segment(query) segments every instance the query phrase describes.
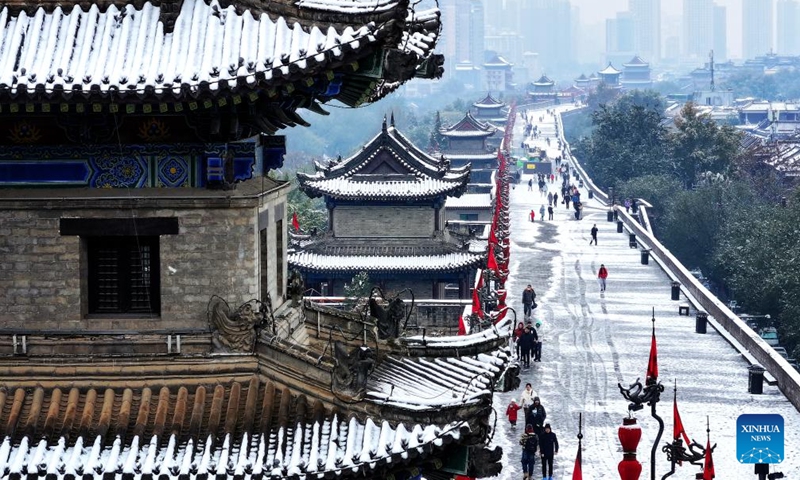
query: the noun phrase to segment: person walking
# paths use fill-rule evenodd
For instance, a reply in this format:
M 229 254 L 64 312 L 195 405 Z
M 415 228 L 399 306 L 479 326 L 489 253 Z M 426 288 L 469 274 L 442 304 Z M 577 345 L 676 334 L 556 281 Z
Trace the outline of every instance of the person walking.
M 568 208 L 568 211 L 570 207 L 571 197 L 567 195 L 567 196 L 564 197 L 565 202 L 567 210 Z
M 533 179 L 531 178 L 528 183 L 528 191 L 532 191 L 533 181 Z
M 604 264 L 601 264 L 601 265 L 598 271 L 598 281 L 600 285 L 600 291 L 603 292 L 606 290 L 606 280 L 608 276 L 608 272 Z
M 533 209 L 530 211 L 529 218 L 530 216 L 530 221 L 533 222 L 535 221 L 535 211 Z
M 553 205 L 556 206 L 557 206 L 558 200 L 558 194 L 556 191 L 553 196 Z
M 624 204 L 626 211 L 628 214 L 631 206 L 631 202 L 629 198 L 626 198 Z
M 532 312 L 533 306 L 535 303 L 536 293 L 533 288 L 529 283 L 523 292 L 522 301 L 524 309 L 524 319 L 527 320 L 530 318 Z
M 554 457 L 558 452 L 559 447 L 556 434 L 552 430 L 549 423 L 544 426 L 543 432 L 539 435 L 539 450 L 542 462 L 542 475 L 544 480 L 553 480 L 553 469 Z
M 519 322 L 516 328 L 513 333 L 513 337 L 515 346 L 515 351 L 518 362 L 520 358 L 520 339 L 524 331 L 524 326 L 523 322 Z
M 508 418 L 512 429 L 516 427 L 518 416 L 518 412 L 521 408 L 514 398 L 513 398 L 507 408 L 506 414 Z
M 549 206 L 548 207 L 548 220 L 553 220 L 553 215 L 554 211 L 553 210 L 553 206 L 551 205 Z
M 523 334 L 520 340 L 521 346 L 522 360 L 521 362 L 525 368 L 530 368 L 531 354 L 535 346 L 537 340 L 536 333 L 530 326 L 526 326 Z
M 534 426 L 534 430 L 538 435 L 544 431 L 544 426 L 546 418 L 546 411 L 544 407 L 541 403 L 539 396 L 533 398 L 533 404 L 529 406 L 526 412 L 526 424 L 530 424 Z
M 526 383 L 525 388 L 521 394 L 519 403 L 522 408 L 525 409 L 533 404 L 533 399 L 538 398 L 536 392 L 532 388 L 531 383 Z M 526 413 L 525 411 L 522 413 Z
M 548 197 L 548 205 L 552 205 L 553 200 L 553 196 L 552 192 L 548 192 L 547 199 Z
M 597 237 L 598 229 L 596 225 L 597 224 L 594 224 L 590 231 L 591 236 L 590 245 L 591 245 L 593 241 L 596 247 L 597 245 Z
M 525 431 L 520 438 L 519 443 L 522 447 L 522 453 L 521 460 L 523 472 L 523 480 L 532 480 L 534 473 L 536 456 L 538 449 L 538 438 L 535 433 L 532 425 L 526 425 Z
M 541 330 L 542 325 L 541 321 L 537 320 L 534 327 L 536 334 L 536 343 L 534 347 L 533 354 L 533 362 L 541 362 L 541 358 L 543 339 L 543 334 Z
M 545 215 L 545 206 L 543 205 L 541 205 L 539 210 L 540 218 L 543 222 L 544 221 Z

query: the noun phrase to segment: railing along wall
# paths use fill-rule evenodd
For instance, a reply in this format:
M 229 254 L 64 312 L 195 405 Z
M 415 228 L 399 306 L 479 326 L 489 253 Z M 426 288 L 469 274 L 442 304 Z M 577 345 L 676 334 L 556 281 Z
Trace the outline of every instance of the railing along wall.
M 646 210 L 640 213 L 644 219 L 645 227 L 640 224 L 639 220 L 626 212 L 624 207 L 614 205 L 617 215 L 629 232 L 636 234 L 639 243 L 651 250 L 651 254 L 673 279 L 681 283 L 682 291 L 692 297 L 697 303 L 696 307 L 701 308 L 722 328 L 740 344 L 763 367 L 776 379 L 779 388 L 795 407 L 800 411 L 800 373 L 775 351 L 753 330 L 721 301 L 701 284 L 677 258 L 656 239 L 649 226 Z M 571 153 L 563 137 L 563 124 L 558 114 L 559 130 L 565 143 L 571 167 L 577 170 L 586 187 L 592 191 L 595 197 L 608 204 L 608 195 L 593 184 L 578 160 Z
M 565 145 L 565 156 L 569 163 L 571 169 L 575 169 L 579 176 L 579 178 L 583 180 L 585 188 L 593 193 L 594 197 L 596 198 L 606 205 L 610 203 L 609 195 L 596 186 L 583 168 L 574 156 L 572 155 L 571 148 L 564 135 L 564 131 L 562 113 L 556 116 L 557 120 L 558 130 L 560 134 L 562 143 Z M 583 110 L 581 109 L 572 110 L 569 114 L 574 114 Z

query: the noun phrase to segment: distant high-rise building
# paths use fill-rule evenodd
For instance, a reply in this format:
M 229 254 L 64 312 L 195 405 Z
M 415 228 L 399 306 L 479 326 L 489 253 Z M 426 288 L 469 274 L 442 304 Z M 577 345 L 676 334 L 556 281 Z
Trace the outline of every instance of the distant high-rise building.
M 798 29 L 800 29 L 800 6 L 796 0 L 778 0 L 777 7 L 777 44 L 776 48 L 779 55 L 800 55 L 800 35 L 798 35 Z
M 506 33 L 516 33 L 520 32 L 520 23 L 519 14 L 522 0 L 482 0 L 484 12 L 486 35 L 491 36 L 500 35 Z
M 714 45 L 714 4 L 712 0 L 683 0 L 683 52 L 685 56 L 691 57 L 706 58 L 708 54 Z
M 629 10 L 632 18 L 633 26 L 634 48 L 637 54 L 646 58 L 652 63 L 660 61 L 661 55 L 661 0 L 629 0 Z
M 606 61 L 611 63 L 615 62 L 619 64 L 631 58 L 635 53 L 635 35 L 634 20 L 630 12 L 618 12 L 615 18 L 606 19 Z
M 713 16 L 714 14 L 713 28 L 714 32 L 713 37 L 713 44 L 714 56 L 716 61 L 723 62 L 727 60 L 727 11 L 726 7 L 718 5 L 714 5 Z
M 481 0 L 440 0 L 440 7 L 442 14 L 442 32 L 439 47 L 440 51 L 445 55 L 445 75 L 449 76 L 455 72 L 455 65 L 479 66 L 483 64 L 484 58 L 484 25 L 483 4 Z
M 742 50 L 744 59 L 751 59 L 769 53 L 773 50 L 773 31 L 774 13 L 772 0 L 742 0 L 742 12 L 743 16 L 742 31 Z
M 525 40 L 525 50 L 538 53 L 538 57 L 541 68 L 549 73 L 568 70 L 574 62 L 574 54 L 573 33 L 574 23 L 572 6 L 568 0 L 524 0 L 520 16 L 523 36 Z

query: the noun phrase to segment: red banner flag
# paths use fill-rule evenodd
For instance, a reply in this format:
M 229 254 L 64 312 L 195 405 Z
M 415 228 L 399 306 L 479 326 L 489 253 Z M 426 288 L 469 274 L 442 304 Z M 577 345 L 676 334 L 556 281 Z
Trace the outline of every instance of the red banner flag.
M 480 318 L 484 317 L 481 307 L 480 301 L 478 293 L 478 288 L 473 289 L 472 300 L 472 314 L 477 314 Z
M 705 461 L 703 471 L 703 480 L 711 480 L 715 478 L 714 463 L 713 464 L 712 452 L 709 439 L 707 441 L 707 445 L 705 453 Z
M 683 437 L 684 441 L 687 446 L 691 443 L 682 423 L 682 422 L 677 405 L 676 393 L 675 392 L 674 401 L 673 414 L 674 418 L 674 422 L 673 439 L 677 439 L 681 436 Z
M 458 336 L 467 335 L 465 323 L 462 314 L 459 318 L 458 331 Z
M 652 380 L 655 381 L 658 377 L 657 347 L 654 324 L 653 326 L 650 354 L 649 357 L 646 375 L 646 381 Z
M 579 447 L 576 457 L 575 463 L 573 471 L 572 480 L 582 480 L 582 457 L 581 448 Z
M 295 212 L 292 217 L 292 225 L 296 233 L 300 231 L 300 227 L 297 215 L 297 213 Z
M 498 270 L 498 266 L 496 261 L 494 249 L 494 245 L 490 243 L 489 247 L 487 263 L 487 268 L 492 271 L 497 272 Z
M 495 233 L 495 229 L 494 228 L 490 228 L 488 239 L 489 244 L 497 244 L 498 240 Z

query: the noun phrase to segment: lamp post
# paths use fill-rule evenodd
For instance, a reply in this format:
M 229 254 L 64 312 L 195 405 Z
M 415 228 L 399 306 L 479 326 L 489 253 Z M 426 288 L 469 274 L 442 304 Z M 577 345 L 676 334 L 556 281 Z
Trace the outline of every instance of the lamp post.
M 655 462 L 657 449 L 664 429 L 664 422 L 658 415 L 656 409 L 657 404 L 660 400 L 660 394 L 664 391 L 664 387 L 658 380 L 657 347 L 655 333 L 655 320 L 653 307 L 651 346 L 644 387 L 638 379 L 626 389 L 620 383 L 618 386 L 623 397 L 630 402 L 628 406 L 629 412 L 640 411 L 647 403 L 651 408 L 651 415 L 659 423 L 659 430 L 651 451 L 650 480 L 655 480 Z M 641 466 L 635 476 L 622 477 L 622 462 L 619 467 L 622 480 L 637 479 L 640 472 Z M 634 469 L 627 474 L 632 475 L 635 470 L 632 464 L 628 463 L 626 467 L 626 471 Z M 628 456 L 626 452 L 623 464 Z M 632 419 L 635 424 L 635 418 Z

